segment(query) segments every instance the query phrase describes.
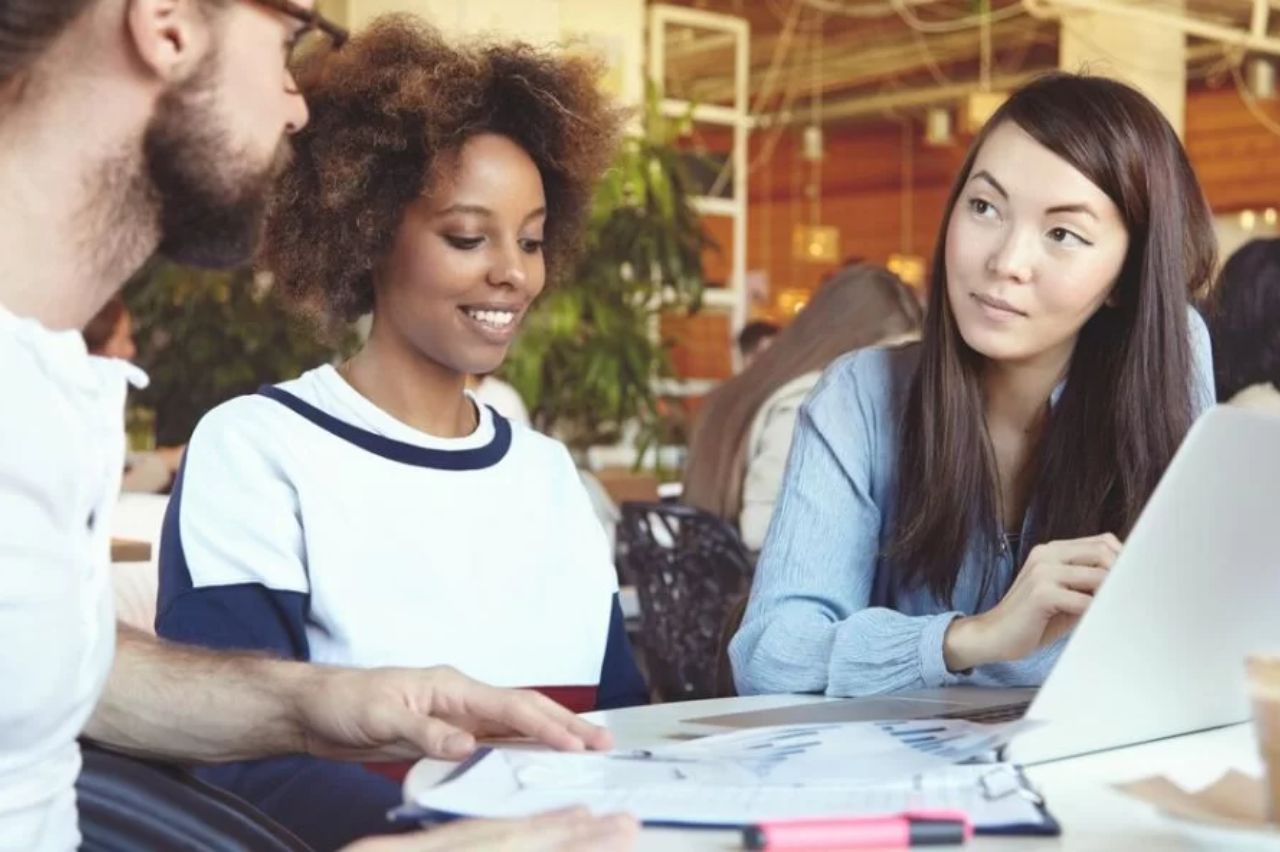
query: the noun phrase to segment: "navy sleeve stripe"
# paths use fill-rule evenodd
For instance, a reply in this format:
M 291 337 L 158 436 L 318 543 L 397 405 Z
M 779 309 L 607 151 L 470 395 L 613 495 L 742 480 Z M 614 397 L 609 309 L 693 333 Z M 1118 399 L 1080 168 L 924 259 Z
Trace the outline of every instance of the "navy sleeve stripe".
M 171 640 L 213 649 L 266 651 L 289 659 L 310 660 L 306 631 L 309 609 L 309 596 L 301 592 L 270 589 L 258 582 L 195 588 L 183 548 L 179 523 L 185 462 L 177 474 L 163 524 L 159 558 L 159 585 L 155 628 L 158 635 Z
M 626 630 L 625 620 L 617 592 L 612 599 L 610 624 L 597 695 L 596 709 L 601 710 L 649 704 L 648 688 L 637 666 Z
M 305 661 L 310 659 L 306 628 L 308 596 L 302 592 L 273 590 L 257 583 L 205 587 L 187 592 L 172 599 L 164 609 L 157 611 L 156 634 L 171 640 L 217 650 L 264 651 L 281 657 Z
M 162 525 L 160 548 L 158 558 L 159 584 L 158 588 L 157 613 L 164 611 L 172 599 L 192 589 L 193 584 L 180 537 L 180 514 L 187 457 L 185 453 L 174 480 Z

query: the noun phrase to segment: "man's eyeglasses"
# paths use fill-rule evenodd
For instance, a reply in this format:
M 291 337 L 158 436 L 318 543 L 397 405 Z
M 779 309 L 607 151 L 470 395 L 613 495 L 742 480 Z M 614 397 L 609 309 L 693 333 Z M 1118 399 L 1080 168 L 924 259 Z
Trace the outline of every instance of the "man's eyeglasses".
M 289 61 L 294 59 L 298 48 L 307 40 L 307 36 L 314 33 L 321 33 L 329 38 L 335 47 L 340 47 L 348 38 L 349 34 L 347 30 L 324 16 L 314 9 L 308 9 L 291 0 L 252 0 L 260 5 L 269 8 L 298 21 L 302 24 L 289 43 Z

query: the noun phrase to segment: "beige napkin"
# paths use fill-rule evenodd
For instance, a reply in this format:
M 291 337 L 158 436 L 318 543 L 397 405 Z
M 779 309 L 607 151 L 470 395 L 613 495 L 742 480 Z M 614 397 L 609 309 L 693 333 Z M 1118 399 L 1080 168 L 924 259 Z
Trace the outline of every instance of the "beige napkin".
M 1154 806 L 1171 815 L 1195 822 L 1241 829 L 1250 829 L 1280 838 L 1280 826 L 1267 822 L 1264 785 L 1261 780 L 1233 769 L 1210 786 L 1195 792 L 1186 791 L 1163 776 L 1154 776 L 1115 786 L 1118 790 Z

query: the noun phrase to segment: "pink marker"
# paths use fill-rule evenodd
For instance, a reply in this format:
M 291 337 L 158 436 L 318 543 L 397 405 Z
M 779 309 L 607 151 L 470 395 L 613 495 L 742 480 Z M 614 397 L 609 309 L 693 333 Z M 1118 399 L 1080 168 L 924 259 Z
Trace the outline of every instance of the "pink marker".
M 887 816 L 841 819 L 803 820 L 763 823 L 744 829 L 743 847 L 752 850 L 819 850 L 881 848 L 907 848 L 919 846 L 958 845 L 972 837 L 973 829 L 966 814 L 958 811 L 916 811 Z

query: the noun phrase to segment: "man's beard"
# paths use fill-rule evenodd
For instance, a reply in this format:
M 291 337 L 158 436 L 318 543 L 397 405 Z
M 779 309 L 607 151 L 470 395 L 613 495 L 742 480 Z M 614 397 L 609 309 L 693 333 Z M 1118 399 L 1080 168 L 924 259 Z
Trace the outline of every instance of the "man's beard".
M 288 144 L 282 140 L 271 163 L 255 169 L 219 123 L 217 113 L 216 73 L 218 56 L 208 56 L 190 78 L 162 95 L 143 139 L 145 168 L 158 206 L 160 233 L 159 253 L 176 262 L 204 268 L 228 268 L 247 262 L 252 256 L 259 237 L 272 185 L 288 154 Z

